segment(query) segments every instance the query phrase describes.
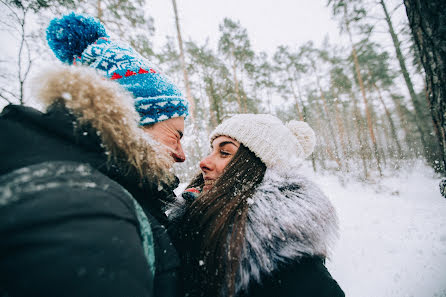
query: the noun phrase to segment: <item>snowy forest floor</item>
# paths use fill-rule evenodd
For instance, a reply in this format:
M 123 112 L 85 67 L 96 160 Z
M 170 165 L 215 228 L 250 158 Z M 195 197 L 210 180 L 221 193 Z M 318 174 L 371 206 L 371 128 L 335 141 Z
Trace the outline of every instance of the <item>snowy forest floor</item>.
M 419 162 L 407 169 L 387 176 L 372 185 L 359 182 L 344 182 L 344 187 L 337 176 L 316 174 L 307 168 L 302 168 L 320 185 L 336 207 L 340 223 L 340 239 L 334 249 L 331 259 L 327 261 L 327 266 L 332 275 L 338 282 L 348 297 L 446 297 L 446 199 L 440 195 L 438 186 L 440 178 L 434 174 L 433 170 Z

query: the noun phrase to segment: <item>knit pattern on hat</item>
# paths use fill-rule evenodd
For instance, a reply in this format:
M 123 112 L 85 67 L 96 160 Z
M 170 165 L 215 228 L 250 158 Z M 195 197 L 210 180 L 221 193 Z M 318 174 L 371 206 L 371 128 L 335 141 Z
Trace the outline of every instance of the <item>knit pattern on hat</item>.
M 244 145 L 253 152 L 262 160 L 268 168 L 288 168 L 290 164 L 300 163 L 305 158 L 311 154 L 314 148 L 315 142 L 315 136 L 313 131 L 309 125 L 303 122 L 292 121 L 285 125 L 277 117 L 266 114 L 238 114 L 222 122 L 211 134 L 211 142 L 217 137 L 222 135 L 231 137 Z
M 109 39 L 104 27 L 99 21 L 92 17 L 71 13 L 59 19 L 53 19 L 47 30 L 47 40 L 50 47 L 58 58 L 63 62 L 69 64 L 83 64 L 96 69 L 106 77 L 118 83 L 133 94 L 135 101 L 135 107 L 140 115 L 140 125 L 147 125 L 177 117 L 186 117 L 188 113 L 188 102 L 177 87 L 150 61 L 144 58 L 127 44 L 113 41 Z

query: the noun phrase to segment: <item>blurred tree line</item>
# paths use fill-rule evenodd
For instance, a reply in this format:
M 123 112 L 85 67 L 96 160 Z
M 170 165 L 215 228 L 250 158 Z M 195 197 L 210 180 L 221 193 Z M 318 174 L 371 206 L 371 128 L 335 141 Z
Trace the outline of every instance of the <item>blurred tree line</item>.
M 413 39 L 407 18 L 394 18 L 395 13 L 400 13 L 404 6 L 389 0 L 328 0 L 327 4 L 349 42 L 342 45 L 332 43 L 327 39 L 318 47 L 310 41 L 297 46 L 278 46 L 273 55 L 253 50 L 247 31 L 240 22 L 227 17 L 220 22 L 218 48 L 212 48 L 208 42 L 199 44 L 192 40 L 183 41 L 180 16 L 175 0 L 172 0 L 177 36 L 171 36 L 155 51 L 151 39 L 155 30 L 153 20 L 148 13 L 145 0 L 27 0 L 0 0 L 2 8 L 1 29 L 14 35 L 20 43 L 13 59 L 0 60 L 0 99 L 7 103 L 25 104 L 30 98 L 26 97 L 25 87 L 31 67 L 41 59 L 54 60 L 45 45 L 44 29 L 51 18 L 71 10 L 88 13 L 99 18 L 106 26 L 109 33 L 132 44 L 142 55 L 160 65 L 167 74 L 184 89 L 193 109 L 186 128 L 185 148 L 188 153 L 187 170 L 181 165 L 180 177 L 185 181 L 198 170 L 197 164 L 209 149 L 208 136 L 211 130 L 228 116 L 238 113 L 271 113 L 286 121 L 294 119 L 307 121 L 317 133 L 317 146 L 311 157 L 311 165 L 315 171 L 334 171 L 367 180 L 387 176 L 405 164 L 418 159 L 423 159 L 438 172 L 446 172 L 441 146 L 431 113 L 431 107 L 420 51 Z M 384 37 L 390 41 L 385 45 L 376 42 Z M 28 26 L 31 21 L 40 26 Z

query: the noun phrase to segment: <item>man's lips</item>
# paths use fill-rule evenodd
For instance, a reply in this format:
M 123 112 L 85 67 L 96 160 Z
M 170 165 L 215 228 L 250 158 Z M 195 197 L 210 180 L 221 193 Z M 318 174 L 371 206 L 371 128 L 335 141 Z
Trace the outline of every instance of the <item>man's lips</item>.
M 176 162 L 183 162 L 185 161 L 184 157 L 181 156 L 173 152 L 171 152 L 171 155 L 175 161 Z

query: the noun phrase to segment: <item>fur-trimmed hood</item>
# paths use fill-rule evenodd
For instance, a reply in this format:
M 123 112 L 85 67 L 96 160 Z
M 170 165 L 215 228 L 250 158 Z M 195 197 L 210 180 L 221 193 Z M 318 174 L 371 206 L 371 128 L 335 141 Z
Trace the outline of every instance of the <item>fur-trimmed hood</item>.
M 55 103 L 62 103 L 76 118 L 80 126 L 89 125 L 96 130 L 109 157 L 109 161 L 112 160 L 127 170 L 136 170 L 141 179 L 166 184 L 170 184 L 174 180 L 174 176 L 170 169 L 174 162 L 162 145 L 148 136 L 139 126 L 139 115 L 134 108 L 134 97 L 117 83 L 106 79 L 94 69 L 83 66 L 74 66 L 58 65 L 45 70 L 45 72 L 33 81 L 33 93 L 40 102 L 47 108 Z
M 251 282 L 262 283 L 262 276 L 269 275 L 283 263 L 294 262 L 305 256 L 314 256 L 324 258 L 328 256 L 331 248 L 338 236 L 338 222 L 335 209 L 328 198 L 317 185 L 301 174 L 297 168 L 285 172 L 267 168 L 264 178 L 252 197 L 248 199 L 249 206 L 245 228 L 245 236 L 239 269 L 236 280 L 236 293 L 247 289 Z M 178 197 L 176 201 L 168 211 L 170 220 L 176 225 L 180 222 L 188 203 L 183 197 Z
M 334 242 L 338 236 L 338 222 L 335 210 L 328 198 L 316 184 L 300 174 L 298 169 L 282 173 L 269 169 L 265 173 L 264 179 L 248 202 L 250 206 L 248 211 L 245 229 L 245 238 L 236 286 L 236 291 L 247 289 L 251 281 L 261 282 L 261 276 L 269 274 L 277 268 L 279 264 L 298 260 L 303 256 L 312 256 L 327 257 Z

